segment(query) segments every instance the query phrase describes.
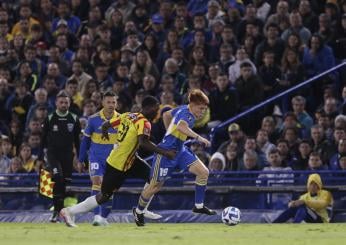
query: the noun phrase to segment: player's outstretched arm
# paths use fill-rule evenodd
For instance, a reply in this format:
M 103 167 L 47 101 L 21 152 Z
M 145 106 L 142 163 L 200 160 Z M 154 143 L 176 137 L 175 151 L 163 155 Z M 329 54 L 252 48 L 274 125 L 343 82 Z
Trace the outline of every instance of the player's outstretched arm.
M 143 134 L 138 136 L 139 144 L 139 146 L 148 151 L 157 153 L 167 157 L 170 159 L 172 159 L 175 157 L 176 153 L 176 151 L 174 150 L 166 150 L 159 147 L 157 145 L 150 141 L 148 136 Z
M 177 130 L 182 133 L 190 137 L 199 141 L 204 144 L 205 144 L 206 147 L 210 147 L 211 143 L 206 139 L 195 132 L 191 129 L 186 121 L 182 120 L 178 122 L 177 126 Z

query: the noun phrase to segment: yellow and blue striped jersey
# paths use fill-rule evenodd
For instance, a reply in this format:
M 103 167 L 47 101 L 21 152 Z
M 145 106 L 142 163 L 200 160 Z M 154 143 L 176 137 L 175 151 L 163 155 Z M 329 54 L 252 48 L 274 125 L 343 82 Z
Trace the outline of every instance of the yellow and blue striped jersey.
M 117 130 L 113 128 L 109 129 L 109 140 L 102 139 L 102 132 L 101 127 L 104 122 L 108 121 L 104 114 L 103 109 L 102 110 L 93 115 L 89 117 L 87 125 L 84 131 L 84 136 L 90 137 L 91 141 L 89 152 L 89 160 L 91 161 L 96 158 L 97 159 L 101 158 L 102 159 L 106 159 L 113 148 L 113 147 L 116 142 L 116 136 Z M 110 120 L 116 120 L 120 114 L 115 111 L 112 117 Z
M 178 131 L 177 128 L 178 123 L 183 120 L 187 123 L 190 128 L 193 128 L 195 123 L 195 117 L 190 111 L 187 105 L 183 105 L 174 109 L 171 111 L 172 117 L 173 117 L 165 135 L 163 139 L 159 145 L 165 149 L 173 149 L 178 150 L 178 151 L 182 149 L 183 145 L 187 138 L 187 135 L 184 134 Z

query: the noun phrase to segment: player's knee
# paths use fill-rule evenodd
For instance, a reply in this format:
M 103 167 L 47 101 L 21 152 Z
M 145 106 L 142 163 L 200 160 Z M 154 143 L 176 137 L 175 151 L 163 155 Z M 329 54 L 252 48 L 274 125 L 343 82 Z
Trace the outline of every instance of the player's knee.
M 199 175 L 198 176 L 199 178 L 208 179 L 209 174 L 209 170 L 206 168 L 205 168 L 201 170 Z
M 108 201 L 112 197 L 113 193 L 99 193 L 98 195 L 97 193 L 96 199 L 98 204 L 102 204 Z

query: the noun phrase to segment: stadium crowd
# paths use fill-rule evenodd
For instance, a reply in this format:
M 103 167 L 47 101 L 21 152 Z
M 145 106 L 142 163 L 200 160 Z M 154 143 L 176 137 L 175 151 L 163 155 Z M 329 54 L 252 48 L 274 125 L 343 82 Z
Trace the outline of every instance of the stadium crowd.
M 161 116 L 163 112 L 186 102 L 188 90 L 200 88 L 209 96 L 210 108 L 204 118 L 195 124 L 196 130 L 207 135 L 212 127 L 249 108 L 342 62 L 346 53 L 346 1 L 328 0 L 313 1 L 305 0 L 197 0 L 181 1 L 159 0 L 20 0 L 12 1 L 2 0 L 0 6 L 0 130 L 1 136 L 0 173 L 16 173 L 37 172 L 43 163 L 37 160 L 43 150 L 41 146 L 41 125 L 49 113 L 55 110 L 55 101 L 58 91 L 65 90 L 71 98 L 70 112 L 76 113 L 84 129 L 88 118 L 100 109 L 103 91 L 112 90 L 117 96 L 117 111 L 121 113 L 129 111 L 138 112 L 144 95 L 152 95 L 158 98 L 161 104 L 160 113 L 153 124 L 152 135 L 154 142 L 159 142 L 165 133 Z M 334 72 L 310 85 L 283 97 L 260 110 L 228 126 L 228 139 L 217 140 L 214 154 L 208 154 L 203 145 L 192 141 L 190 147 L 211 170 L 297 170 L 346 169 L 346 91 L 343 73 Z

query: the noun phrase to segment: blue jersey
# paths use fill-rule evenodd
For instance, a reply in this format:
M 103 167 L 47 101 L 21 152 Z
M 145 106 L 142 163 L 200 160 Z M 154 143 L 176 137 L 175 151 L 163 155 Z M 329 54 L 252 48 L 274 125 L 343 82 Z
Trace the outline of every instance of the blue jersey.
M 109 135 L 109 140 L 102 139 L 102 132 L 101 127 L 104 122 L 108 121 L 105 116 L 102 110 L 97 113 L 89 117 L 87 126 L 84 131 L 84 137 L 90 137 L 89 160 L 91 162 L 96 161 L 96 162 L 100 161 L 104 161 L 108 156 L 113 148 L 116 141 L 116 136 L 117 130 L 112 128 L 108 129 Z M 86 159 L 86 154 L 88 149 L 84 150 L 80 152 L 79 160 L 82 161 Z M 110 120 L 117 118 L 119 114 L 115 112 Z
M 188 136 L 182 133 L 177 130 L 177 126 L 180 121 L 185 121 L 191 129 L 192 128 L 193 128 L 195 122 L 195 118 L 194 116 L 189 110 L 187 105 L 183 105 L 172 110 L 171 113 L 173 118 L 167 130 L 166 134 L 163 139 L 159 145 L 160 146 L 165 149 L 174 149 L 178 151 L 181 151 Z

